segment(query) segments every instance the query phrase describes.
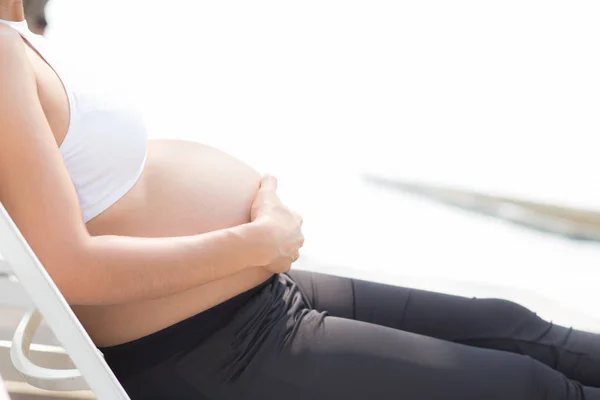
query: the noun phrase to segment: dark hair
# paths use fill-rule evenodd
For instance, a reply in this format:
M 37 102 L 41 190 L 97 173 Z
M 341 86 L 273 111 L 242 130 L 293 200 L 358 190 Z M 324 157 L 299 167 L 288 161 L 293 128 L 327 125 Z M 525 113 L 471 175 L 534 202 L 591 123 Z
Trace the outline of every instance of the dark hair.
M 34 25 L 38 28 L 42 30 L 46 28 L 48 24 L 46 19 L 45 8 L 49 0 L 23 0 L 23 5 L 24 9 L 25 17 L 29 24 Z

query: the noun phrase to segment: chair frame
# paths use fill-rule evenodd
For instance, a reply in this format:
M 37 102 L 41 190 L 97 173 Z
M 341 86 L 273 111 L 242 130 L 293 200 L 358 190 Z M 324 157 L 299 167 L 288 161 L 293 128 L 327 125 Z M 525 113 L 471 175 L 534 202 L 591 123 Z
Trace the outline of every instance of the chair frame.
M 104 360 L 102 356 L 77 318 L 1 203 L 0 204 L 0 253 L 31 299 L 36 309 L 27 313 L 19 325 L 15 336 L 20 343 L 13 342 L 11 357 L 15 366 L 29 383 L 48 389 L 63 390 L 70 387 L 70 383 L 78 378 L 69 370 L 54 370 L 36 367 L 40 370 L 30 370 L 31 362 L 27 357 L 30 341 L 42 316 L 71 359 L 88 386 L 100 400 L 129 400 L 128 396 Z

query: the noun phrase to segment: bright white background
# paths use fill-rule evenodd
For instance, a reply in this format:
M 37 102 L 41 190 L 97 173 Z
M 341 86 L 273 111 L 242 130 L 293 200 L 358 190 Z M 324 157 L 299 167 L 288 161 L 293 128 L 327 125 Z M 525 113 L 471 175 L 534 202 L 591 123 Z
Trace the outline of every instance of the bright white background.
M 600 210 L 598 146 L 600 129 L 600 2 L 516 1 L 491 2 L 475 1 L 255 1 L 51 0 L 48 10 L 50 25 L 47 38 L 83 71 L 90 70 L 101 89 L 113 84 L 135 99 L 146 116 L 153 137 L 175 137 L 212 144 L 281 179 L 282 197 L 305 216 L 307 241 L 300 266 L 395 283 L 470 295 L 498 295 L 519 301 L 558 321 L 600 330 L 600 246 L 561 240 L 365 185 L 359 177 L 366 172 L 444 183 Z

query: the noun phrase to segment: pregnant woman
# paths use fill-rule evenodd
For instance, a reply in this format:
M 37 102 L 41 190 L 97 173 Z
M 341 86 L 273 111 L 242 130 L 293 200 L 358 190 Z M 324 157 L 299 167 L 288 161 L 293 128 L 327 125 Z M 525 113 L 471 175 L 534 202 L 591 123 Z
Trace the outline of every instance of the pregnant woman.
M 110 97 L 97 97 L 69 80 L 43 39 L 29 32 L 20 0 L 0 0 L 0 199 L 64 295 L 132 399 L 315 400 L 409 399 L 426 400 L 456 399 L 469 400 L 600 400 L 600 336 L 550 324 L 519 305 L 498 299 L 469 299 L 305 272 L 288 272 L 303 242 L 300 218 L 278 201 L 275 178 L 261 178 L 252 168 L 217 150 L 199 144 L 179 141 L 147 141 L 145 126 L 133 109 Z

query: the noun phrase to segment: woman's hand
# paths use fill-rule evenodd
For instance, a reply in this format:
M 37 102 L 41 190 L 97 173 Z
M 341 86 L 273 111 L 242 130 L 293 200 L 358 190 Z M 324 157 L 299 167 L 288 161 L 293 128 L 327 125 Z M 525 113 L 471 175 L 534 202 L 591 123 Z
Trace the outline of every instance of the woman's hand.
M 265 268 L 274 273 L 288 272 L 292 263 L 298 259 L 300 249 L 305 241 L 301 230 L 302 218 L 283 205 L 276 193 L 277 181 L 273 176 L 266 176 L 261 180 L 261 184 L 251 209 L 251 222 L 260 228 L 261 241 L 264 245 L 262 254 Z

